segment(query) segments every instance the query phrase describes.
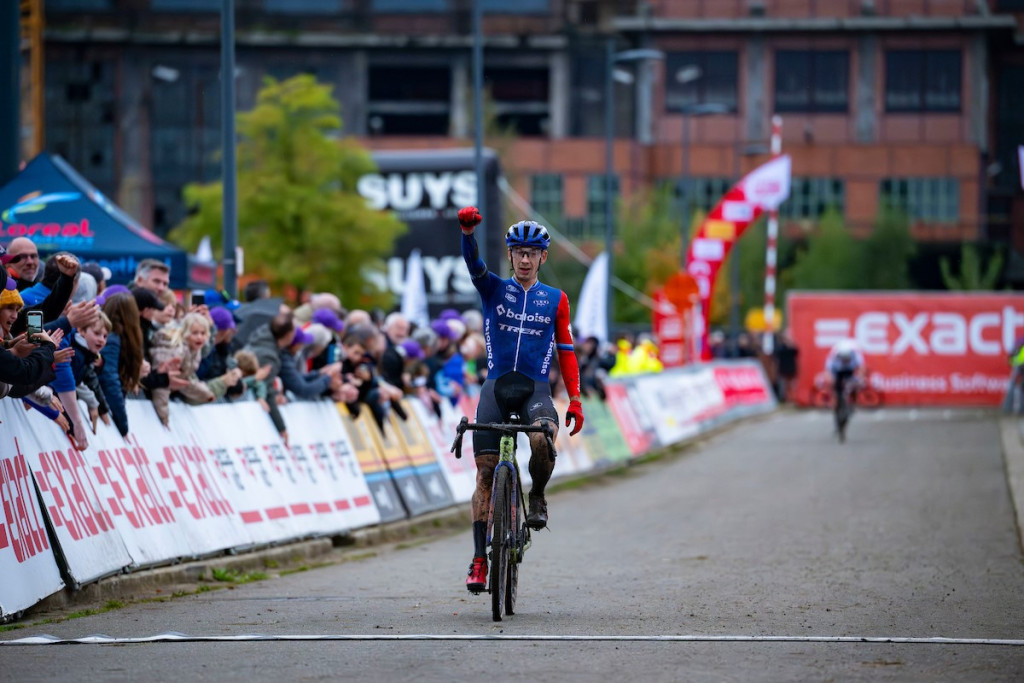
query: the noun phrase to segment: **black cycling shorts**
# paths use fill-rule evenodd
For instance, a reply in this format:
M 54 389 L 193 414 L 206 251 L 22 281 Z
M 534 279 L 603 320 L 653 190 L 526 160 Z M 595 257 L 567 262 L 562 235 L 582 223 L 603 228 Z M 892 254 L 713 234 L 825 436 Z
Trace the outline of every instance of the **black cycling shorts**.
M 535 381 L 534 392 L 526 403 L 526 423 L 531 424 L 539 420 L 546 420 L 557 426 L 558 416 L 551 395 L 550 386 L 547 382 Z M 494 380 L 488 379 L 482 384 L 476 415 L 476 423 L 501 423 L 503 419 L 495 399 L 494 390 Z M 474 456 L 499 453 L 500 434 L 498 432 L 478 430 L 473 432 Z

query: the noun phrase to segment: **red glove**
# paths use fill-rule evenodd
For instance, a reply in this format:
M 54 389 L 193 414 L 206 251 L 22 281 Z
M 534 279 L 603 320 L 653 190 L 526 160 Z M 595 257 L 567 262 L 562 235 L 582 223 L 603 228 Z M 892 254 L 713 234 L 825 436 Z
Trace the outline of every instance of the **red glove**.
M 582 428 L 584 421 L 584 417 L 580 400 L 571 400 L 568 408 L 566 412 L 565 424 L 566 428 L 570 426 L 570 421 L 574 420 L 575 424 L 569 436 L 577 434 Z
M 473 233 L 475 228 L 482 220 L 481 215 L 476 207 L 471 206 L 460 209 L 458 213 L 458 217 L 461 228 L 464 234 L 469 235 Z

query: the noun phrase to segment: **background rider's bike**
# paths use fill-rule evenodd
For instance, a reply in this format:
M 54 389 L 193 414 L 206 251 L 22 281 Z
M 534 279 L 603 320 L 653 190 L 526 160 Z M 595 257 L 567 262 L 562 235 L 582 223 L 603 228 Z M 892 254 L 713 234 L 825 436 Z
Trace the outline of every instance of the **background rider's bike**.
M 818 408 L 835 408 L 835 397 L 831 374 L 827 372 L 821 372 L 815 378 L 811 394 L 811 404 Z M 866 373 L 868 381 L 862 382 L 856 393 L 855 400 L 856 407 L 871 409 L 880 407 L 884 403 L 884 398 L 880 390 L 876 388 L 876 383 L 871 379 L 872 373 Z
M 843 390 L 837 393 L 835 402 L 834 413 L 836 432 L 840 443 L 845 442 L 845 431 L 853 411 L 852 398 L 852 393 L 857 381 L 855 378 L 851 378 L 843 385 Z
M 514 615 L 517 593 L 519 565 L 531 543 L 530 529 L 525 522 L 525 504 L 516 456 L 516 434 L 521 433 L 542 433 L 546 435 L 551 460 L 556 458 L 552 427 L 547 423 L 537 426 L 523 424 L 524 404 L 534 391 L 534 382 L 517 371 L 501 376 L 495 383 L 495 399 L 505 423 L 472 423 L 464 416 L 457 428 L 457 434 L 451 450 L 460 458 L 463 435 L 466 431 L 481 430 L 498 432 L 500 436 L 499 449 L 499 460 L 493 475 L 491 500 L 488 521 L 488 542 L 490 546 L 490 572 L 488 588 L 492 598 L 492 619 L 501 622 L 503 614 Z

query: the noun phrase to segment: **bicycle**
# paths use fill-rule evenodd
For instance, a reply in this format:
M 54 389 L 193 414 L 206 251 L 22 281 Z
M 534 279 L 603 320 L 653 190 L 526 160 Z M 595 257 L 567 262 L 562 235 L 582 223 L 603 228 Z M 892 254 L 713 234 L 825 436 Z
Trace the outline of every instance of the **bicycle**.
M 880 402 L 878 395 L 863 379 L 857 376 L 849 376 L 843 383 L 843 391 L 836 393 L 834 410 L 836 431 L 840 443 L 845 443 L 845 431 L 854 410 L 854 405 L 865 405 L 860 395 L 864 392 L 871 392 L 869 407 L 876 407 Z
M 831 373 L 824 371 L 815 376 L 811 392 L 810 404 L 817 408 L 835 408 L 835 397 Z M 867 372 L 867 381 L 863 381 L 857 391 L 855 402 L 856 407 L 868 409 L 875 409 L 881 407 L 884 401 L 883 393 L 876 388 L 875 373 Z
M 516 455 L 518 433 L 542 433 L 546 435 L 551 461 L 557 456 L 553 441 L 553 430 L 550 424 L 545 423 L 539 426 L 525 424 L 522 418 L 524 405 L 534 391 L 534 382 L 520 372 L 510 372 L 495 380 L 495 397 L 504 423 L 470 423 L 468 417 L 463 417 L 456 430 L 457 434 L 451 450 L 460 459 L 463 435 L 467 431 L 481 430 L 498 432 L 500 436 L 499 449 L 499 460 L 494 472 L 487 528 L 487 539 L 490 546 L 490 573 L 487 590 L 491 593 L 493 621 L 501 621 L 503 615 L 514 615 L 517 594 L 519 565 L 531 543 L 530 528 L 526 525 L 524 512 L 525 502 Z

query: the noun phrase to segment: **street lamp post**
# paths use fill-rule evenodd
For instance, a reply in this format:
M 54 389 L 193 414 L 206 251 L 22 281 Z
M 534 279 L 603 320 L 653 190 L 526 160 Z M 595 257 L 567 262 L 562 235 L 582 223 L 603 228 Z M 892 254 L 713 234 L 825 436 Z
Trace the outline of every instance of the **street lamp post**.
M 613 201 L 612 189 L 614 182 L 614 68 L 617 63 L 655 59 L 664 59 L 664 53 L 654 49 L 635 49 L 615 52 L 615 38 L 608 38 L 606 46 L 605 115 L 605 142 L 606 146 L 605 165 L 605 250 L 607 262 L 608 282 L 606 292 L 606 323 L 607 333 L 611 342 L 613 318 L 613 298 L 612 294 L 614 230 Z

